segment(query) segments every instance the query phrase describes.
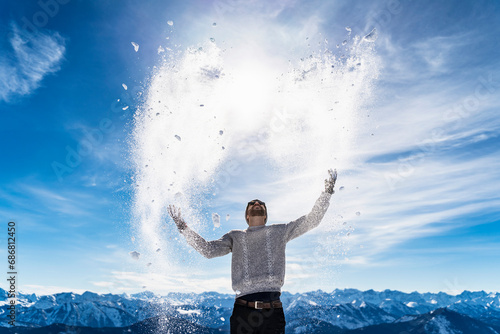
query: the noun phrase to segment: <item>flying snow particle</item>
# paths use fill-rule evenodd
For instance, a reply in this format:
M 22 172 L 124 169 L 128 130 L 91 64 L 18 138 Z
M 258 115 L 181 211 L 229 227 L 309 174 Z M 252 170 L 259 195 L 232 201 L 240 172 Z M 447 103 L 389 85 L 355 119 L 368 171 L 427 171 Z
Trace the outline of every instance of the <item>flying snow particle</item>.
M 361 213 L 359 211 L 355 213 L 357 215 L 355 216 L 360 216 Z
M 157 52 L 159 54 L 165 51 L 162 47 L 163 46 L 159 46 Z
M 129 253 L 133 259 L 138 260 L 141 254 L 140 253 L 136 251 L 131 251 L 133 252 L 129 252 Z
M 152 265 L 152 263 L 150 262 L 145 265 L 148 266 L 148 267 Z
M 223 130 L 220 130 L 219 133 L 219 135 L 223 135 Z
M 215 228 L 219 228 L 220 226 L 220 216 L 216 213 L 212 213 L 212 217 L 213 223 Z
M 338 189 L 341 191 L 344 190 L 344 186 L 342 186 Z
M 225 321 L 225 318 L 223 317 L 220 318 L 221 321 Z
M 346 31 L 351 32 L 352 30 L 348 25 L 346 28 L 345 26 Z
M 122 86 L 126 91 L 128 89 L 127 85 L 123 83 L 122 82 Z
M 217 25 L 215 21 L 212 25 L 214 27 Z
M 213 43 L 215 43 L 215 38 L 210 38 L 210 41 Z
M 181 137 L 179 135 L 175 135 L 175 138 L 180 141 L 181 141 Z
M 367 42 L 375 42 L 378 37 L 378 35 L 375 27 L 370 33 L 363 37 L 363 40 Z
M 139 45 L 137 43 L 133 42 L 130 43 L 133 45 L 135 52 L 138 52 L 139 48 Z
M 135 242 L 135 238 L 133 235 L 131 238 L 132 243 L 133 242 Z
M 122 110 L 126 110 L 130 107 L 128 106 L 126 106 L 122 108 Z
M 230 216 L 228 213 L 226 216 L 226 220 L 227 222 L 230 218 Z
M 173 26 L 173 22 L 174 21 L 170 20 L 168 22 L 167 20 L 167 24 L 170 26 Z
M 161 250 L 159 247 L 156 251 L 156 252 L 160 252 Z

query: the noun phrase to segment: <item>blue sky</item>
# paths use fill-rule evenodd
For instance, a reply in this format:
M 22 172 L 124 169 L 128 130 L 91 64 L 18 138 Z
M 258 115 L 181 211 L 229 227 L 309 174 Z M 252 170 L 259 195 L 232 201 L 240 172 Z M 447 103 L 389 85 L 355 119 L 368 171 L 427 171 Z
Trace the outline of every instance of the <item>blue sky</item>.
M 273 5 L 262 1 L 135 1 L 55 1 L 3 3 L 0 18 L 0 112 L 1 118 L 0 217 L 17 223 L 19 289 L 41 294 L 65 291 L 130 292 L 207 291 L 230 292 L 230 256 L 206 261 L 187 246 L 166 216 L 165 208 L 170 202 L 182 206 L 190 225 L 208 239 L 214 239 L 231 229 L 246 228 L 242 213 L 247 201 L 258 196 L 268 203 L 270 223 L 284 223 L 308 212 L 322 189 L 327 168 L 338 168 L 338 189 L 321 226 L 289 244 L 286 291 L 346 288 L 456 293 L 466 290 L 498 291 L 500 243 L 499 110 L 500 103 L 499 4 L 495 1 L 283 1 Z M 220 214 L 220 228 L 212 222 L 212 213 Z M 362 38 L 376 28 L 376 41 Z M 6 258 L 6 235 L 0 253 Z M 141 254 L 137 260 L 130 255 L 132 250 Z

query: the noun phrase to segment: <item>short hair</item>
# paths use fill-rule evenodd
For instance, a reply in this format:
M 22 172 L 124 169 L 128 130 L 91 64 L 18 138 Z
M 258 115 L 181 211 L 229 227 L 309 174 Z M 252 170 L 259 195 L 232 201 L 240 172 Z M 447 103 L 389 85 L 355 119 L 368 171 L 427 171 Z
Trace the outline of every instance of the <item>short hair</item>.
M 249 223 L 249 219 L 248 221 L 247 216 L 248 212 L 249 204 L 247 204 L 245 212 L 245 219 L 247 223 L 248 225 Z M 267 223 L 268 218 L 268 214 L 266 205 L 264 203 L 263 205 L 265 209 L 265 223 Z M 254 199 L 257 200 L 259 199 Z

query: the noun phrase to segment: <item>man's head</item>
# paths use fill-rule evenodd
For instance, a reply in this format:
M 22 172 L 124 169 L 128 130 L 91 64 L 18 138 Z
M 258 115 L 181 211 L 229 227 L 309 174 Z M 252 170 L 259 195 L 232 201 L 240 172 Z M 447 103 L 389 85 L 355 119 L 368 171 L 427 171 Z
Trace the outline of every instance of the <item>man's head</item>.
M 249 222 L 250 217 L 255 216 L 264 216 L 265 218 L 265 223 L 267 223 L 267 210 L 266 206 L 264 202 L 257 199 L 248 202 L 245 213 L 245 218 L 248 224 Z

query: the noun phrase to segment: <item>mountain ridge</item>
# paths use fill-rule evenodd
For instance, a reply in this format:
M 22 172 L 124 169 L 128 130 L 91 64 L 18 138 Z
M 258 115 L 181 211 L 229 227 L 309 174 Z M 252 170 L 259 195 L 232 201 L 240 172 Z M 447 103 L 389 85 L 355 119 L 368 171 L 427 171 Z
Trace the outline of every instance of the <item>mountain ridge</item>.
M 397 328 L 406 326 L 404 319 L 415 319 L 429 315 L 437 310 L 444 309 L 451 313 L 444 313 L 438 317 L 441 321 L 438 325 L 464 327 L 463 323 L 478 321 L 476 325 L 486 333 L 495 333 L 500 326 L 500 293 L 488 293 L 484 291 L 465 291 L 457 295 L 450 295 L 442 292 L 436 293 L 407 293 L 395 290 L 376 291 L 372 290 L 362 291 L 355 289 L 336 289 L 330 292 L 319 290 L 294 294 L 284 291 L 281 296 L 287 319 L 287 330 L 293 333 L 323 331 L 346 333 L 363 328 L 368 331 L 373 326 Z M 150 319 L 170 319 L 171 324 L 179 321 L 198 326 L 208 332 L 212 330 L 227 331 L 234 301 L 234 295 L 208 291 L 201 293 L 181 293 L 173 292 L 162 296 L 149 291 L 133 294 L 100 294 L 87 291 L 81 294 L 66 292 L 49 295 L 18 294 L 16 316 L 17 328 L 40 328 L 58 324 L 78 328 L 126 328 Z M 0 288 L 0 325 L 4 330 L 8 330 L 7 307 L 8 301 L 4 290 Z

